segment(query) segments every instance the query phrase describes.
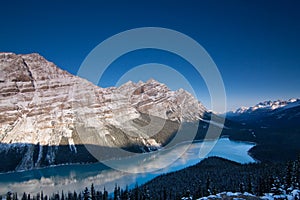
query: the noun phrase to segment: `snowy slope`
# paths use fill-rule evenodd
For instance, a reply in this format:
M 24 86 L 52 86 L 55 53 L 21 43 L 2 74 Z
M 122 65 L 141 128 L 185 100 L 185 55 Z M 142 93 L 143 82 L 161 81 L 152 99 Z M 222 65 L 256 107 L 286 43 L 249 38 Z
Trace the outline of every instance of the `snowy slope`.
M 300 113 L 296 112 L 300 107 L 300 99 L 294 98 L 291 99 L 287 100 L 267 101 L 259 103 L 254 106 L 250 107 L 242 107 L 234 111 L 233 111 L 226 113 L 227 118 L 232 119 L 239 121 L 240 121 L 256 120 L 268 117 L 271 118 L 271 117 L 276 118 L 281 118 L 285 116 L 293 117 L 297 117 Z
M 244 107 L 244 106 L 234 111 L 230 112 L 231 115 L 236 115 L 240 114 L 249 113 L 256 111 L 271 111 L 279 109 L 287 109 L 292 108 L 298 106 L 300 106 L 300 99 L 292 98 L 286 101 L 285 100 L 267 101 L 261 102 L 251 107 Z

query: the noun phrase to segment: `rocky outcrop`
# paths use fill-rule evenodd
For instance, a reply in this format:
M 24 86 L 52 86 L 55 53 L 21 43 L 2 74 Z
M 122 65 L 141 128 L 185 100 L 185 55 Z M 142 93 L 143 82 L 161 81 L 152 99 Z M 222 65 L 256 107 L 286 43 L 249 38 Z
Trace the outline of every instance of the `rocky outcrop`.
M 132 148 L 136 151 L 150 151 L 161 147 L 164 142 L 178 129 L 181 122 L 190 122 L 198 120 L 206 113 L 205 108 L 190 94 L 184 90 L 170 91 L 167 86 L 154 80 L 136 83 L 129 82 L 119 87 L 101 88 L 81 78 L 62 70 L 38 54 L 18 55 L 11 53 L 0 53 L 0 134 L 1 152 L 18 152 L 23 156 L 19 156 L 18 169 L 26 169 L 44 165 L 57 164 L 57 158 L 60 153 L 59 148 L 65 147 L 63 151 L 69 151 L 68 163 L 73 161 L 69 158 L 79 154 L 77 145 L 93 145 L 101 147 L 120 148 Z M 164 135 L 163 140 L 159 135 Z M 36 160 L 32 159 L 36 154 Z M 61 163 L 65 162 L 62 158 Z

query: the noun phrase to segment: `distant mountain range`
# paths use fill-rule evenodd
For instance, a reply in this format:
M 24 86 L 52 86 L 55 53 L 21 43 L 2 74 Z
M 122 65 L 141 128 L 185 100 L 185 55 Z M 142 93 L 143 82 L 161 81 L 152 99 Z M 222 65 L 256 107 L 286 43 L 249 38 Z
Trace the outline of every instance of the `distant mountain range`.
M 263 161 L 283 161 L 295 159 L 297 155 L 300 155 L 300 112 L 300 99 L 293 98 L 289 100 L 265 101 L 249 108 L 243 107 L 233 112 L 229 112 L 226 117 L 229 122 L 231 122 L 231 127 L 235 130 L 230 133 L 231 139 L 251 141 L 258 143 L 255 147 L 250 150 L 251 155 L 257 159 Z
M 250 107 L 242 107 L 232 112 L 228 112 L 226 116 L 229 119 L 241 122 L 242 123 L 259 124 L 263 127 L 273 126 L 272 127 L 294 126 L 294 125 L 298 126 L 297 122 L 299 122 L 300 118 L 300 99 L 294 98 L 287 100 L 267 101 L 259 103 L 254 106 Z
M 245 116 L 247 115 L 251 115 L 265 113 L 273 111 L 280 111 L 300 106 L 300 99 L 292 98 L 286 101 L 285 100 L 267 101 L 261 102 L 253 106 L 249 107 L 244 107 L 244 106 L 239 108 L 235 111 L 231 111 L 227 113 L 227 116 L 230 117 L 239 117 L 243 115 Z

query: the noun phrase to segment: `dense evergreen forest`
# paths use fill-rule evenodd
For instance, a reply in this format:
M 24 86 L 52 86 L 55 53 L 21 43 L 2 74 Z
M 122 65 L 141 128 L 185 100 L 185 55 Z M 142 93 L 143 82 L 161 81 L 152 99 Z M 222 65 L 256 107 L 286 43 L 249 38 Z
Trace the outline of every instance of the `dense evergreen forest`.
M 148 188 L 150 196 L 155 199 L 179 199 L 182 197 L 189 197 L 198 198 L 203 196 L 207 196 L 225 191 L 238 192 L 242 193 L 246 192 L 261 196 L 265 193 L 283 194 L 288 192 L 293 189 L 299 189 L 300 177 L 300 159 L 286 164 L 282 163 L 261 163 L 241 164 L 221 158 L 215 157 L 211 157 L 195 165 L 179 171 L 162 175 L 150 181 L 142 186 Z
M 46 195 L 41 192 L 37 194 L 27 194 L 26 191 L 20 195 L 12 192 L 8 192 L 5 198 L 8 200 L 94 200 L 106 200 L 111 199 L 116 200 L 120 199 L 125 200 L 129 199 L 134 200 L 159 199 L 167 200 L 180 199 L 194 199 L 215 194 L 226 191 L 245 193 L 245 192 L 253 194 L 257 196 L 262 196 L 266 193 L 272 193 L 275 195 L 288 194 L 300 187 L 300 155 L 297 160 L 285 163 L 261 163 L 241 164 L 218 157 L 210 157 L 193 166 L 171 173 L 161 175 L 150 181 L 140 186 L 137 184 L 133 189 L 121 188 L 116 184 L 114 191 L 107 191 L 105 188 L 100 190 L 96 189 L 92 183 L 82 191 L 77 191 L 69 192 L 61 191 L 61 193 Z

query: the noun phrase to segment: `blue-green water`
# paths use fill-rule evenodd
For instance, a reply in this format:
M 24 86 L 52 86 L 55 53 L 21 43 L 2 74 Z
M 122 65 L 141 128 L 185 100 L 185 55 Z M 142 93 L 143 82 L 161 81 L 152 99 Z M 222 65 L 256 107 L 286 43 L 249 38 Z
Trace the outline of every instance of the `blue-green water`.
M 205 145 L 213 143 L 211 140 L 207 142 L 187 143 L 180 144 L 169 150 L 160 150 L 159 154 L 150 154 L 150 158 L 146 157 L 137 163 L 135 159 L 126 159 L 121 161 L 127 168 L 122 167 L 117 170 L 109 168 L 100 163 L 80 165 L 76 164 L 50 167 L 21 172 L 16 172 L 0 174 L 0 194 L 4 194 L 8 191 L 18 192 L 20 194 L 25 191 L 34 194 L 42 190 L 46 194 L 52 194 L 53 192 L 68 191 L 80 191 L 93 183 L 96 189 L 102 190 L 104 186 L 108 191 L 112 191 L 116 183 L 125 189 L 126 184 L 130 187 L 137 183 L 141 184 L 161 174 L 178 170 L 196 164 L 203 158 L 198 156 L 200 147 L 205 147 Z M 248 155 L 248 150 L 255 145 L 250 143 L 232 141 L 227 138 L 220 138 L 209 153 L 204 157 L 213 156 L 218 156 L 242 163 L 256 162 L 253 158 Z

